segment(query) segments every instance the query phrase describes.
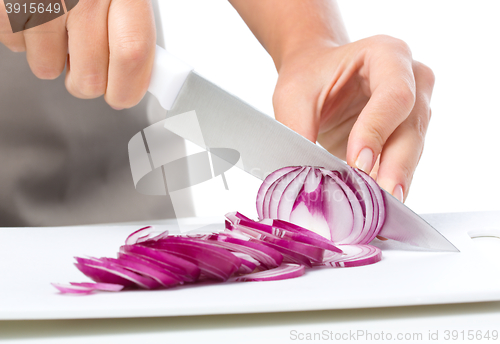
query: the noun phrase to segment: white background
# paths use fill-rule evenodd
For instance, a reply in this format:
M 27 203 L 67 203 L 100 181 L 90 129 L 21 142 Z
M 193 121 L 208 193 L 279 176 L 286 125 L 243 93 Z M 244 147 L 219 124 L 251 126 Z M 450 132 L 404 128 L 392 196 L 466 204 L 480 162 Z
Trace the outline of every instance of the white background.
M 500 76 L 500 1 L 455 1 L 339 0 L 343 17 L 352 41 L 378 34 L 387 34 L 404 40 L 410 45 L 414 58 L 430 66 L 436 75 L 436 83 L 432 101 L 433 116 L 427 136 L 425 151 L 414 179 L 406 204 L 419 213 L 500 210 L 499 160 L 500 136 L 498 129 L 499 120 Z M 273 114 L 271 99 L 277 76 L 272 60 L 227 1 L 203 0 L 160 0 L 167 49 L 193 65 L 199 73 L 268 114 Z M 243 173 L 235 177 L 229 176 L 230 190 L 237 183 L 240 187 L 238 198 L 246 205 L 236 204 L 234 210 L 252 211 L 257 184 Z M 198 215 L 218 214 L 228 211 L 227 205 L 217 202 L 218 195 L 200 189 L 196 195 Z

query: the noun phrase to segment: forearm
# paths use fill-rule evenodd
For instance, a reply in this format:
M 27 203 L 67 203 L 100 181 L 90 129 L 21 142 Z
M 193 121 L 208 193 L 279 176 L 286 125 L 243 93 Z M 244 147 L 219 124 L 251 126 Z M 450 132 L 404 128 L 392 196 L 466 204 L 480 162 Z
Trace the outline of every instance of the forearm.
M 335 0 L 230 0 L 230 2 L 240 15 L 257 38 L 272 57 L 279 72 L 283 60 L 289 56 L 311 45 L 321 44 L 336 45 L 342 45 L 349 42 L 348 36 L 341 17 L 340 12 Z

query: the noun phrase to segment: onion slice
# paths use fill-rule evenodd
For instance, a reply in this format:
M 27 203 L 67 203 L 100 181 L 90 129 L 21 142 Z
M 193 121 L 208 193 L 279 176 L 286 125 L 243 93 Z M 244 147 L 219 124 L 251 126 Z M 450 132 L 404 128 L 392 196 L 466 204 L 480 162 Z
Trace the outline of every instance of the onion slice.
M 358 244 L 356 245 L 341 245 L 344 255 L 340 256 L 328 255 L 330 254 L 325 255 L 323 262 L 315 265 L 335 267 L 354 267 L 368 265 L 373 264 L 380 261 L 382 257 L 381 250 L 377 247 L 370 245 L 364 245 Z
M 161 231 L 155 230 L 153 226 L 146 226 L 136 231 L 129 235 L 125 241 L 126 245 L 131 245 L 151 240 L 155 241 L 164 238 L 168 237 L 168 231 Z
M 265 219 L 259 222 L 257 222 L 250 220 L 239 220 L 230 228 L 239 230 L 243 232 L 247 229 L 253 230 L 254 233 L 264 232 L 279 238 L 296 241 L 315 246 L 328 250 L 331 250 L 337 252 L 341 252 L 339 248 L 335 246 L 332 242 L 317 234 L 304 228 L 294 225 L 280 220 Z
M 201 271 L 207 278 L 224 281 L 228 279 L 234 272 L 238 270 L 241 264 L 240 259 L 224 249 L 212 245 L 205 241 L 178 237 L 171 237 L 166 240 L 157 241 L 153 247 L 187 260 L 197 265 Z
M 197 280 L 200 274 L 200 269 L 196 264 L 164 251 L 158 250 L 154 248 L 140 245 L 127 245 L 120 247 L 120 253 L 123 253 L 136 256 L 146 260 L 153 264 L 154 264 L 165 270 L 167 270 L 176 275 L 184 281 L 187 282 L 192 282 Z
M 242 276 L 235 278 L 235 281 L 274 281 L 295 278 L 304 275 L 305 271 L 304 266 L 296 264 L 283 264 L 276 268 L 269 270 L 254 273 Z
M 75 264 L 80 271 L 96 282 L 104 283 L 119 284 L 125 287 L 134 285 L 146 289 L 151 289 L 158 288 L 161 284 L 150 278 L 128 270 L 121 266 L 108 261 L 96 261 L 88 259 L 78 258 L 77 256 L 77 263 Z

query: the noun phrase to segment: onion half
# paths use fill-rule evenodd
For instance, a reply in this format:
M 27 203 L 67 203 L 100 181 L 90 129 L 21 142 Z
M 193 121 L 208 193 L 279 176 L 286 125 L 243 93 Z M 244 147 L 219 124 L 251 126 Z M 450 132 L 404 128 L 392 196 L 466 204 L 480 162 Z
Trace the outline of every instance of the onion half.
M 259 191 L 257 198 L 257 212 L 261 221 L 278 220 L 284 220 L 308 229 L 337 244 L 366 244 L 372 241 L 380 231 L 385 221 L 385 203 L 383 194 L 380 188 L 373 179 L 360 170 L 352 168 L 349 176 L 343 176 L 336 172 L 317 167 L 287 167 L 274 172 L 265 179 Z M 269 203 L 258 201 L 270 199 Z

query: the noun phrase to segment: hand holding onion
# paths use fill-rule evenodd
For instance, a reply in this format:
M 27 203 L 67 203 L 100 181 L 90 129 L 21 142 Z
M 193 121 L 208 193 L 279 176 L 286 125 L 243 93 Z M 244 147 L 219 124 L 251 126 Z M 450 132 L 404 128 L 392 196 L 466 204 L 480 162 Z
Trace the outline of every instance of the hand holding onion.
M 379 185 L 402 201 L 406 198 L 413 175 L 423 149 L 424 139 L 431 113 L 429 105 L 435 77 L 429 68 L 413 59 L 409 48 L 403 41 L 387 36 L 377 36 L 350 42 L 335 0 L 288 1 L 272 0 L 250 2 L 243 0 L 230 0 L 233 5 L 274 60 L 279 76 L 273 99 L 276 119 L 313 142 L 317 141 L 331 153 L 347 161 L 351 166 L 360 168 L 376 179 Z
M 425 136 L 431 113 L 429 104 L 434 82 L 433 73 L 428 67 L 412 59 L 410 50 L 405 43 L 391 37 L 377 36 L 340 46 L 325 44 L 297 52 L 282 62 L 274 99 L 276 118 L 283 123 L 312 141 L 317 141 L 330 152 L 368 173 L 386 190 L 402 201 L 406 198 L 412 178 L 423 149 Z

